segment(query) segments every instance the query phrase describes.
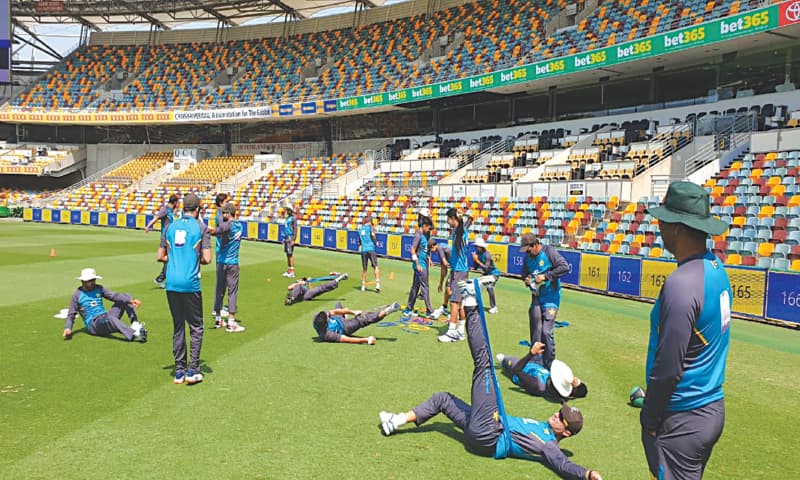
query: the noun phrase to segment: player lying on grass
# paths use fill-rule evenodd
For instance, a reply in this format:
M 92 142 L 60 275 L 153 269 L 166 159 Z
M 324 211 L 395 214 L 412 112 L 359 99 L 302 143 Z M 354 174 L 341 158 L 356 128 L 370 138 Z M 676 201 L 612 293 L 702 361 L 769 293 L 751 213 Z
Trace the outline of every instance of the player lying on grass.
M 332 291 L 338 288 L 340 282 L 348 278 L 348 273 L 331 272 L 331 276 L 315 278 L 303 278 L 291 284 L 287 288 L 288 292 L 285 301 L 285 305 L 290 305 L 304 301 L 310 300 L 324 293 Z M 317 287 L 312 287 L 313 281 L 332 280 Z
M 492 362 L 487 330 L 477 306 L 475 286 L 471 280 L 458 283 L 466 316 L 467 337 L 474 365 L 471 394 L 472 405 L 447 392 L 436 393 L 420 405 L 405 413 L 379 412 L 381 428 L 384 434 L 391 435 L 402 425 L 413 421 L 418 427 L 442 412 L 463 431 L 467 448 L 474 453 L 500 459 L 510 457 L 541 461 L 562 478 L 596 480 L 601 478 L 599 473 L 571 462 L 559 447 L 559 442 L 580 432 L 583 422 L 582 414 L 577 408 L 564 405 L 546 421 L 540 421 L 507 415 L 498 387 L 496 374 Z M 484 285 L 493 283 L 495 277 L 481 277 L 478 282 Z
M 588 390 L 579 378 L 574 376 L 570 367 L 558 360 L 554 360 L 549 371 L 536 361 L 534 357 L 541 357 L 546 349 L 544 343 L 536 342 L 531 348 L 527 355 L 521 359 L 499 353 L 496 357 L 506 375 L 510 377 L 513 383 L 521 387 L 528 393 L 535 396 L 543 396 L 560 400 L 586 397 Z
M 374 312 L 365 312 L 344 308 L 338 302 L 333 310 L 317 312 L 313 322 L 313 326 L 320 339 L 325 342 L 338 343 L 348 343 L 361 344 L 366 343 L 373 346 L 377 341 L 373 335 L 366 338 L 351 336 L 358 330 L 381 320 L 390 314 L 399 311 L 402 307 L 398 302 Z M 353 319 L 347 319 L 346 315 L 352 315 Z
M 139 322 L 134 308 L 141 306 L 141 301 L 133 298 L 129 293 L 116 293 L 95 282 L 100 278 L 92 268 L 84 268 L 76 279 L 81 280 L 81 285 L 72 295 L 62 336 L 66 339 L 72 338 L 72 328 L 77 314 L 82 315 L 86 328 L 86 332 L 91 335 L 108 337 L 117 332 L 121 333 L 128 341 L 138 341 L 143 343 L 147 341 L 147 333 L 144 323 Z M 131 326 L 127 325 L 120 320 L 122 313 L 126 313 L 131 321 Z M 102 299 L 108 299 L 114 303 L 110 310 L 106 311 Z

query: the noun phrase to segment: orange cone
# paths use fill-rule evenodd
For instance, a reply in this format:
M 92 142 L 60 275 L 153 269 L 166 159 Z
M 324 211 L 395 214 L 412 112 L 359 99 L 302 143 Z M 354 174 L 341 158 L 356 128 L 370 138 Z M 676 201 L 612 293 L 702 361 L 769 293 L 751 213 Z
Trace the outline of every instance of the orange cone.
M 394 279 L 394 272 L 390 272 L 389 279 L 391 281 L 395 280 Z
M 50 255 L 50 257 L 57 257 L 55 248 L 51 248 Z

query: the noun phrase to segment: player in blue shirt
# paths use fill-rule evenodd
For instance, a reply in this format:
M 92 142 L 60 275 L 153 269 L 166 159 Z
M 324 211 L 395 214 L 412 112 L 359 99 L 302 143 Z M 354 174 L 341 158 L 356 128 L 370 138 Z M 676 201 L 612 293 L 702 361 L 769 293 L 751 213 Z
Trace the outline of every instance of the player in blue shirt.
M 81 280 L 81 285 L 72 295 L 62 336 L 68 340 L 72 338 L 72 328 L 77 314 L 81 314 L 88 334 L 96 336 L 111 336 L 115 331 L 123 334 L 128 341 L 139 341 L 143 343 L 147 341 L 147 332 L 143 323 L 138 322 L 134 308 L 138 308 L 141 304 L 140 300 L 134 298 L 129 294 L 116 293 L 95 282 L 103 277 L 97 275 L 93 268 L 84 268 L 76 279 Z M 105 299 L 115 302 L 110 310 L 106 311 L 103 301 Z M 120 320 L 123 313 L 127 314 L 131 322 L 131 326 L 127 325 Z
M 223 320 L 221 315 L 217 314 L 215 320 L 215 328 L 226 327 L 226 331 L 230 333 L 239 333 L 244 331 L 245 327 L 239 324 L 236 319 L 239 278 L 240 274 L 239 265 L 239 253 L 243 229 L 241 224 L 235 220 L 236 209 L 233 203 L 226 203 L 221 208 L 221 221 L 216 228 L 212 227 L 208 229 L 210 234 L 216 236 L 219 246 L 216 256 L 217 260 L 217 286 L 215 294 L 214 307 L 214 313 L 221 311 L 225 290 L 227 289 L 229 302 L 227 323 Z
M 145 233 L 149 232 L 155 223 L 159 221 L 161 222 L 160 228 L 162 239 L 166 231 L 168 226 L 178 216 L 178 196 L 173 194 L 169 198 L 167 203 L 161 207 L 150 222 L 145 227 Z M 166 264 L 164 264 L 160 273 L 153 281 L 162 288 L 164 288 L 164 282 L 166 274 Z
M 546 346 L 540 342 L 536 342 L 522 359 L 498 353 L 496 357 L 501 366 L 503 371 L 512 381 L 516 385 L 521 386 L 528 394 L 536 396 L 543 396 L 562 401 L 570 399 L 586 397 L 588 391 L 586 386 L 579 378 L 574 376 L 571 369 L 565 364 L 558 360 L 554 360 L 550 370 L 543 367 L 536 359 L 542 355 Z
M 700 479 L 714 447 L 722 433 L 725 416 L 723 386 L 730 338 L 731 312 L 733 297 L 728 276 L 721 262 L 706 246 L 707 235 L 720 235 L 728 229 L 728 223 L 710 215 L 709 193 L 692 182 L 674 182 L 669 187 L 662 206 L 649 209 L 648 213 L 658 219 L 665 248 L 674 254 L 679 266 L 665 281 L 650 316 L 650 331 L 646 367 L 647 393 L 640 416 L 642 441 L 651 477 L 659 479 Z
M 362 266 L 362 280 L 361 291 L 366 291 L 366 282 L 368 262 L 372 265 L 375 274 L 376 292 L 380 292 L 380 273 L 377 256 L 375 249 L 376 239 L 376 235 L 372 223 L 373 220 L 371 215 L 366 215 L 362 225 L 358 231 L 358 238 L 360 247 Z
M 465 327 L 465 315 L 461 306 L 461 296 L 457 284 L 468 279 L 469 271 L 468 253 L 469 249 L 469 229 L 472 223 L 472 216 L 465 214 L 460 214 L 456 208 L 451 208 L 446 212 L 447 222 L 451 229 L 450 245 L 451 249 L 450 267 L 451 265 L 450 286 L 451 291 L 449 328 L 446 333 L 438 337 L 438 341 L 446 343 L 466 340 Z
M 381 320 L 390 314 L 400 310 L 401 306 L 398 302 L 382 308 L 378 311 L 365 312 L 343 308 L 338 302 L 333 310 L 319 312 L 315 315 L 313 326 L 320 341 L 334 343 L 368 344 L 373 346 L 377 341 L 373 335 L 366 338 L 351 336 L 358 330 Z M 346 315 L 351 315 L 354 319 L 347 319 Z
M 305 278 L 299 279 L 291 284 L 287 288 L 288 291 L 285 300 L 285 305 L 289 306 L 304 301 L 309 301 L 324 293 L 330 292 L 338 288 L 340 282 L 348 278 L 348 273 L 331 272 L 330 276 L 326 277 L 329 281 L 316 287 L 312 285 L 317 281 L 321 281 L 323 278 L 315 279 Z
M 220 295 L 220 289 L 222 291 L 221 295 L 224 295 L 225 287 L 223 270 L 219 261 L 219 256 L 222 239 L 218 236 L 215 241 L 215 254 L 217 259 L 216 272 L 216 279 L 215 298 Z M 225 193 L 218 193 L 215 197 L 215 213 L 213 225 L 209 228 L 209 232 L 213 235 L 213 228 L 219 227 L 223 221 L 223 207 L 229 200 L 229 196 Z M 226 306 L 217 305 L 216 300 L 211 315 L 216 319 L 223 317 L 228 316 L 228 312 Z M 219 328 L 226 325 L 221 320 L 215 323 L 215 328 Z
M 194 384 L 203 381 L 203 375 L 200 370 L 200 355 L 204 331 L 202 298 L 200 276 L 200 265 L 206 265 L 211 262 L 210 239 L 207 227 L 198 217 L 200 209 L 200 199 L 194 194 L 188 194 L 184 197 L 182 218 L 172 223 L 163 237 L 158 253 L 158 260 L 167 263 L 166 294 L 173 321 L 173 352 L 175 360 L 175 370 L 174 383 L 179 384 L 185 383 Z M 188 322 L 190 333 L 190 356 L 188 370 L 185 331 Z
M 297 234 L 298 231 L 293 209 L 288 205 L 284 207 L 283 211 L 285 219 L 283 227 L 284 237 L 283 243 L 288 265 L 287 271 L 282 274 L 285 277 L 294 278 L 295 274 L 293 252 Z
M 467 318 L 467 335 L 474 366 L 472 378 L 471 405 L 451 393 L 443 392 L 436 393 L 423 403 L 405 413 L 380 412 L 381 429 L 385 435 L 391 435 L 402 425 L 412 422 L 419 426 L 442 412 L 459 428 L 463 431 L 465 444 L 471 452 L 500 459 L 510 457 L 540 461 L 562 478 L 596 480 L 601 478 L 599 473 L 571 462 L 559 447 L 559 441 L 579 433 L 583 424 L 583 417 L 578 409 L 565 404 L 546 421 L 541 421 L 507 415 L 497 384 L 497 377 L 492 363 L 488 335 L 478 309 L 473 282 L 467 281 L 459 284 Z M 494 283 L 494 277 L 483 277 L 478 281 L 484 285 Z
M 438 293 L 444 293 L 442 306 L 436 309 L 430 317 L 436 320 L 443 315 L 449 317 L 450 313 L 448 307 L 448 301 L 452 294 L 448 273 L 450 265 L 451 251 L 450 247 L 446 245 L 441 245 L 435 240 L 431 240 L 429 244 L 429 251 L 431 255 L 438 253 L 440 260 L 440 277 L 437 289 Z M 445 287 L 445 279 L 447 280 Z
M 546 345 L 542 360 L 543 366 L 549 369 L 555 357 L 555 347 L 554 330 L 556 317 L 560 306 L 561 294 L 561 284 L 559 279 L 569 272 L 569 265 L 553 246 L 541 244 L 539 240 L 534 234 L 529 233 L 522 235 L 521 240 L 520 252 L 525 254 L 522 277 L 525 284 L 531 291 L 531 303 L 529 309 L 529 321 L 530 343 L 540 342 Z
M 499 281 L 500 272 L 495 265 L 491 252 L 488 251 L 488 246 L 482 237 L 478 237 L 474 243 L 476 250 L 473 254 L 473 261 L 476 267 L 480 269 L 483 275 L 490 275 L 495 276 Z M 498 312 L 495 295 L 494 286 L 487 286 L 487 293 L 489 294 L 490 302 L 490 308 L 488 312 L 495 315 Z
M 411 246 L 412 258 L 413 279 L 404 315 L 408 315 L 414 310 L 414 306 L 418 296 L 422 296 L 426 309 L 425 316 L 430 316 L 433 312 L 430 302 L 429 277 L 429 272 L 430 262 L 428 254 L 428 243 L 432 226 L 432 222 L 430 218 L 424 216 L 421 227 L 417 231 Z

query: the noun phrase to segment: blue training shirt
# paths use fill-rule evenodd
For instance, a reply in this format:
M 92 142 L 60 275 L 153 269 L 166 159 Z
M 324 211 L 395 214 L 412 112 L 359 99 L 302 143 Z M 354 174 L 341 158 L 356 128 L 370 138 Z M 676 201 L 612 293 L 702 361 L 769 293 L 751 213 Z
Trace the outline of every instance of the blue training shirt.
M 224 265 L 239 265 L 239 254 L 243 229 L 242 224 L 234 220 L 222 223 L 216 232 L 217 237 L 217 241 L 220 245 L 217 254 L 217 262 Z
M 539 287 L 538 292 L 538 296 L 540 304 L 545 307 L 560 308 L 561 290 L 560 279 L 557 278 L 553 280 L 545 280 Z M 536 257 L 532 257 L 526 254 L 525 261 L 525 265 L 527 269 L 527 273 L 534 274 L 544 274 L 554 267 L 546 250 L 553 247 L 548 246 L 544 246 Z
M 416 271 L 418 264 L 424 270 L 428 270 L 428 237 L 419 230 L 418 230 L 412 243 L 412 251 L 416 251 L 417 261 L 411 263 L 413 271 Z
M 544 384 L 549 380 L 551 375 L 550 371 L 541 365 L 535 362 L 529 362 L 523 367 L 522 371 L 526 374 L 534 378 Z M 517 385 L 520 385 L 519 377 L 515 374 L 512 377 L 512 382 Z
M 360 227 L 358 231 L 359 238 L 361 247 L 361 253 L 367 253 L 375 251 L 375 246 L 372 237 L 372 225 L 366 224 Z
M 200 276 L 200 261 L 202 250 L 210 248 L 210 241 L 207 229 L 204 223 L 191 216 L 185 216 L 169 225 L 161 246 L 166 248 L 168 253 L 166 290 L 176 292 L 189 293 L 201 291 Z
M 703 255 L 691 258 L 679 264 L 678 268 L 668 277 L 651 312 L 650 321 L 650 334 L 646 367 L 647 397 L 642 414 L 644 427 L 656 429 L 667 411 L 686 411 L 698 408 L 723 398 L 723 388 L 727 356 L 730 340 L 731 307 L 733 297 L 728 276 L 722 264 L 712 252 L 708 251 Z
M 292 214 L 285 219 L 284 227 L 284 231 L 285 239 L 294 240 L 296 235 L 295 236 L 296 227 L 295 222 L 295 218 Z
M 223 222 L 221 207 L 217 207 L 215 218 L 214 227 L 219 227 Z M 218 236 L 215 241 L 215 253 L 217 257 L 217 261 L 219 264 L 219 257 L 222 239 Z
M 462 237 L 462 247 L 460 252 L 456 247 L 456 231 L 454 230 L 450 237 L 451 257 L 451 262 L 450 262 L 452 270 L 456 272 L 468 272 L 469 267 L 468 258 L 469 244 L 467 227 L 465 225 Z
M 483 254 L 478 256 L 480 260 L 485 266 L 483 273 L 487 275 L 491 275 L 500 276 L 500 271 L 496 266 L 490 251 L 485 250 Z

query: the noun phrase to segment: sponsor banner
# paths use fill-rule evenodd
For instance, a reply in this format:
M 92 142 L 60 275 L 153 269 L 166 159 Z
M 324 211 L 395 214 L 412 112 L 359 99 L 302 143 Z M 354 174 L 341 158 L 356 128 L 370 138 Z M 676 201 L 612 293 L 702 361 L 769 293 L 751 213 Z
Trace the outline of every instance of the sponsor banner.
M 269 228 L 270 224 L 264 223 L 258 223 L 258 227 L 257 238 L 258 240 L 267 241 L 269 240 L 270 233 Z
M 601 291 L 606 291 L 608 283 L 609 263 L 609 256 L 592 254 L 584 254 L 581 259 L 580 278 L 580 286 L 586 288 Z
M 766 271 L 761 269 L 754 268 L 734 267 L 725 267 L 728 274 L 733 296 L 733 304 L 732 311 L 743 314 L 759 317 L 764 317 L 764 300 L 766 289 Z
M 107 218 L 107 226 L 115 227 L 119 225 L 118 220 L 118 215 L 115 213 L 108 213 Z
M 642 260 L 642 266 L 641 285 L 640 290 L 642 298 L 654 299 L 658 298 L 662 287 L 667 278 L 676 268 L 676 263 L 670 261 L 646 260 Z
M 301 114 L 305 115 L 309 114 L 313 114 L 317 113 L 317 102 L 305 102 L 301 104 Z
M 89 220 L 90 225 L 99 225 L 100 216 L 99 212 L 93 212 L 95 211 L 91 212 L 90 213 L 90 222 Z
M 82 211 L 81 214 L 81 224 L 87 225 L 91 224 L 91 216 L 90 212 L 86 211 Z
M 258 222 L 247 222 L 245 230 L 243 228 L 244 237 L 250 239 L 258 239 Z
M 375 250 L 378 255 L 387 255 L 387 233 L 376 233 L 376 243 L 375 241 L 376 250 Z
M 619 257 L 611 257 L 608 272 L 608 291 L 615 293 L 637 297 L 640 295 L 641 279 L 641 260 L 637 258 Z
M 520 247 L 519 245 L 508 245 L 508 273 L 515 275 L 521 276 L 523 271 L 523 267 L 525 259 L 526 254 L 519 251 Z
M 800 0 L 795 0 L 782 3 L 779 7 L 779 26 L 786 26 L 800 22 Z
M 85 113 L 63 112 L 28 112 L 16 110 L 0 111 L 0 122 L 58 124 L 80 125 L 113 124 L 166 124 L 175 121 L 173 112 L 135 112 L 113 113 Z
M 348 246 L 348 231 L 344 230 L 336 230 L 336 249 L 343 251 L 346 251 Z
M 263 106 L 261 107 L 252 107 L 204 110 L 191 110 L 170 112 L 173 122 L 197 122 L 220 121 L 240 121 L 254 119 L 266 118 L 272 116 L 272 106 Z
M 136 227 L 136 214 L 128 214 L 126 215 L 125 216 L 125 226 L 128 228 L 135 229 Z
M 561 277 L 560 282 L 571 285 L 580 285 L 580 276 L 582 260 L 580 252 L 572 251 L 558 251 L 566 260 L 569 266 L 569 270 L 567 274 Z
M 48 209 L 42 209 L 41 214 L 41 221 L 44 222 L 48 223 L 52 222 L 52 210 Z
M 38 208 L 36 208 L 32 210 L 32 221 L 37 222 L 41 222 L 42 220 L 42 209 Z
M 491 255 L 496 267 L 502 272 L 507 271 L 508 263 L 508 245 L 503 244 L 487 243 L 487 251 L 489 251 Z
M 39 166 L 29 166 L 9 165 L 0 167 L 0 174 L 11 174 L 34 175 L 39 175 L 43 173 L 43 167 Z
M 404 259 L 411 260 L 411 249 L 413 242 L 414 236 L 404 235 L 401 239 L 401 254 L 400 256 Z M 436 262 L 432 257 L 432 262 Z M 438 255 L 436 255 L 436 256 L 438 260 Z
M 774 272 L 770 271 L 768 275 L 768 291 L 766 301 L 766 318 L 775 320 L 779 320 L 796 323 L 800 323 L 800 274 L 785 272 Z
M 267 235 L 266 240 L 271 241 L 275 241 L 275 242 L 279 241 L 279 233 L 282 229 L 280 224 L 268 224 Z
M 311 227 L 300 227 L 299 236 L 299 244 L 303 245 L 307 245 L 307 246 L 312 244 L 312 239 Z
M 23 220 L 26 221 L 33 221 L 33 209 L 26 206 L 23 210 Z
M 279 116 L 290 116 L 294 115 L 295 109 L 293 104 L 283 104 L 279 106 Z
M 347 231 L 347 250 L 353 252 L 360 252 L 359 236 L 357 231 Z
M 324 230 L 324 234 L 323 247 L 331 249 L 337 249 L 337 237 L 335 229 L 330 229 L 326 228 Z
M 140 215 L 136 215 L 136 228 L 139 229 L 144 229 L 147 224 L 147 216 L 142 214 L 138 214 Z
M 53 223 L 60 223 L 61 221 L 61 211 L 59 210 L 52 210 L 50 214 L 50 219 L 49 221 Z
M 335 100 L 326 100 L 324 101 L 323 102 L 323 111 L 327 113 L 329 112 L 333 112 L 337 111 L 337 101 Z
M 312 227 L 311 230 L 311 241 L 310 245 L 317 247 L 324 247 L 324 229 L 319 227 Z
M 402 235 L 387 235 L 387 255 L 391 257 L 400 258 L 402 254 Z

